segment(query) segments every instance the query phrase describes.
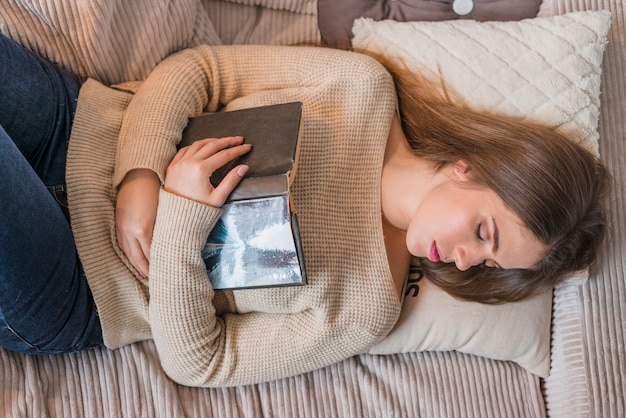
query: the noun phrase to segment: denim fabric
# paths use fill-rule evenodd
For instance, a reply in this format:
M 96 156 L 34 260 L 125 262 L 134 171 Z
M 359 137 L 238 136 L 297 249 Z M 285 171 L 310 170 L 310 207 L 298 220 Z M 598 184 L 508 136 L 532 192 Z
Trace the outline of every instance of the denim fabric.
M 65 164 L 69 138 L 79 90 L 82 83 L 77 76 L 67 71 L 63 70 L 26 50 L 7 37 L 0 35 L 0 124 L 14 141 L 31 166 L 53 194 L 60 193 L 61 197 L 65 194 Z M 69 219 L 66 202 L 61 201 L 64 215 Z
M 81 82 L 76 76 L 64 71 L 26 51 L 4 36 L 0 36 L 0 229 L 0 346 L 11 350 L 34 354 L 46 354 L 70 352 L 102 344 L 102 332 L 95 305 L 81 266 L 70 227 L 65 188 L 65 162 L 71 126 Z

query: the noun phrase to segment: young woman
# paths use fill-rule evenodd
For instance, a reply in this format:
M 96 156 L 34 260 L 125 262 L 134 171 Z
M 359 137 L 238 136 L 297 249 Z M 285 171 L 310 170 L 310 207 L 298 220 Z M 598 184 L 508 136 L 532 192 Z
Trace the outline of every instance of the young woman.
M 604 228 L 600 203 L 607 175 L 595 157 L 545 128 L 473 112 L 438 99 L 426 85 L 410 84 L 397 73 L 398 91 L 388 71 L 375 60 L 360 54 L 326 49 L 278 47 L 199 47 L 179 52 L 163 61 L 144 82 L 107 87 L 93 80 L 82 82 L 2 38 L 1 83 L 0 164 L 6 180 L 0 185 L 4 213 L 0 216 L 1 316 L 0 345 L 28 353 L 66 352 L 103 344 L 111 348 L 153 338 L 165 371 L 179 383 L 196 386 L 231 386 L 276 379 L 322 367 L 364 351 L 389 333 L 400 313 L 403 286 L 412 257 L 422 258 L 439 284 L 456 296 L 493 303 L 519 299 L 553 285 L 567 272 L 587 266 L 594 259 Z M 231 291 L 213 291 L 200 252 L 220 213 L 220 206 L 247 170 L 237 165 L 215 189 L 208 182 L 213 170 L 249 150 L 238 137 L 208 138 L 176 153 L 176 145 L 189 118 L 201 112 L 250 107 L 297 100 L 303 102 L 303 137 L 298 172 L 292 189 L 298 210 L 309 283 L 302 287 Z M 62 191 L 65 168 L 72 229 L 45 187 Z
M 610 175 L 599 160 L 567 138 L 542 125 L 478 112 L 467 106 L 455 104 L 406 70 L 388 62 L 386 66 L 395 76 L 403 121 L 404 132 L 414 153 L 438 167 L 452 167 L 461 162 L 465 173 L 460 182 L 464 189 L 481 189 L 483 193 L 489 193 L 514 214 L 513 218 L 522 229 L 519 237 L 536 249 L 519 247 L 512 256 L 518 264 L 505 263 L 507 246 L 498 246 L 502 229 L 495 219 L 475 219 L 474 245 L 492 252 L 486 254 L 473 248 L 471 254 L 466 253 L 468 248 L 437 248 L 437 254 L 425 255 L 412 252 L 422 258 L 422 265 L 428 272 L 431 280 L 457 297 L 488 303 L 496 303 L 520 300 L 538 292 L 550 289 L 568 274 L 586 268 L 595 260 L 605 235 L 606 223 L 603 206 L 609 190 Z M 426 225 L 427 219 L 416 215 Z

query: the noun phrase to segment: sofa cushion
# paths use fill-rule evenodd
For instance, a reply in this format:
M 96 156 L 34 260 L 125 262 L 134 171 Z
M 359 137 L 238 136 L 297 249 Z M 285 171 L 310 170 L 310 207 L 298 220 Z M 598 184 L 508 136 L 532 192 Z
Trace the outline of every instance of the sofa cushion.
M 536 16 L 542 0 L 385 0 L 318 0 L 318 23 L 322 40 L 327 46 L 349 49 L 352 36 L 351 28 L 355 19 L 368 16 L 376 21 L 390 19 L 397 21 L 439 21 L 459 19 L 469 19 L 481 21 L 493 21 L 518 20 Z

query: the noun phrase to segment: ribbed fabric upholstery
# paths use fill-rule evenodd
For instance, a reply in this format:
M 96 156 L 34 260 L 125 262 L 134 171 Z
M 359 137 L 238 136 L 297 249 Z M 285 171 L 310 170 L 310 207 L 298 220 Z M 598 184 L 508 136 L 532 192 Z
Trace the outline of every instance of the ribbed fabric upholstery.
M 161 1 L 138 0 L 54 1 L 50 0 L 3 0 L 0 7 L 0 30 L 21 44 L 54 62 L 59 63 L 81 76 L 94 78 L 106 84 L 144 79 L 158 62 L 177 50 L 202 43 L 215 45 L 221 42 L 205 9 L 198 0 Z
M 282 45 L 311 44 L 320 44 L 320 37 L 316 10 L 294 13 L 282 7 L 269 8 L 250 5 L 255 1 L 225 1 L 203 0 L 205 6 L 215 27 L 217 33 L 224 44 L 259 44 Z M 307 2 L 293 2 L 297 5 L 316 5 L 315 1 Z M 285 0 L 280 0 L 275 3 L 285 3 Z
M 589 281 L 580 287 L 573 286 L 560 288 L 555 294 L 552 371 L 544 386 L 548 414 L 552 417 L 626 417 L 626 182 L 626 23 L 624 19 L 626 8 L 623 0 L 553 0 L 552 8 L 555 15 L 573 11 L 609 9 L 612 13 L 612 25 L 603 64 L 600 124 L 600 155 L 611 170 L 614 178 L 613 192 L 609 208 L 610 224 L 612 228 L 610 241 L 597 267 L 592 270 Z
M 361 355 L 313 372 L 268 383 L 219 389 L 202 389 L 180 386 L 165 377 L 156 358 L 156 351 L 152 342 L 144 342 L 113 351 L 95 350 L 74 355 L 47 357 L 29 357 L 0 350 L 0 410 L 8 417 L 110 417 L 151 418 L 214 417 L 225 418 L 300 417 L 305 418 L 332 417 L 343 418 L 412 417 L 416 418 L 473 417 L 541 418 L 545 413 L 538 380 L 511 363 L 497 363 L 482 358 L 448 353 L 432 353 L 380 356 Z
M 316 15 L 317 11 L 317 0 L 224 0 L 226 2 L 251 6 L 259 6 L 267 9 L 276 10 L 283 10 L 296 13 Z M 202 1 L 215 2 L 215 0 L 204 0 Z

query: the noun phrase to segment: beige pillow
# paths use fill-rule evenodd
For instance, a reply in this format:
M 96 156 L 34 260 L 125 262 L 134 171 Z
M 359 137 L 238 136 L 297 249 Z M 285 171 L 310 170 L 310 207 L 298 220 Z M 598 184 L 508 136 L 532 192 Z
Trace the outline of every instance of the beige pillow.
M 487 305 L 474 302 L 459 301 L 425 278 L 409 286 L 404 300 L 401 315 L 395 327 L 387 337 L 369 350 L 369 354 L 384 354 L 423 351 L 456 351 L 484 356 L 492 359 L 516 362 L 532 373 L 545 377 L 550 373 L 550 331 L 552 300 L 552 292 L 548 292 L 528 300 L 504 305 Z
M 571 133 L 594 153 L 598 153 L 598 126 L 601 65 L 610 19 L 609 11 L 585 11 L 550 17 L 528 19 L 515 22 L 481 22 L 460 20 L 440 22 L 417 22 L 375 21 L 363 18 L 354 21 L 352 46 L 356 50 L 369 51 L 404 61 L 409 68 L 427 75 L 436 82 L 441 81 L 461 99 L 479 109 L 525 117 L 545 123 L 567 133 Z M 405 299 L 400 320 L 388 337 L 369 351 L 375 354 L 430 350 L 454 350 L 500 360 L 512 360 L 536 375 L 548 376 L 550 368 L 550 331 L 551 293 L 524 302 L 490 306 L 455 300 L 425 280 L 420 283 L 419 296 Z

